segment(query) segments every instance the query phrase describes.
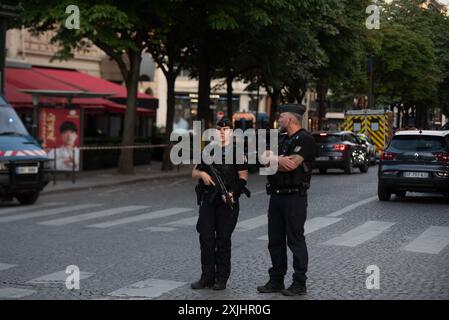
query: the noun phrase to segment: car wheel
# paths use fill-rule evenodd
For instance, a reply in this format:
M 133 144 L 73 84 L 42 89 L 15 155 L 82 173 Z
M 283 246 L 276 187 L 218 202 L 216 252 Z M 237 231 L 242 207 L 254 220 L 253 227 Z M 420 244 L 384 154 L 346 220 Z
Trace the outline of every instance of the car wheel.
M 371 165 L 376 165 L 376 154 L 373 154 L 370 158 Z
M 406 191 L 397 191 L 396 193 L 395 191 L 395 195 L 398 197 L 405 197 L 406 195 Z
M 39 196 L 39 192 L 35 192 L 31 193 L 23 194 L 16 195 L 17 200 L 23 205 L 30 205 L 34 204 L 37 200 Z
M 389 201 L 391 199 L 391 195 L 392 193 L 386 188 L 380 184 L 378 186 L 378 197 L 380 201 Z
M 352 174 L 353 172 L 354 166 L 354 162 L 352 157 L 350 157 L 346 162 L 344 170 L 345 174 Z
M 369 169 L 369 162 L 366 162 L 359 168 L 361 173 L 367 173 Z
M 327 168 L 319 168 L 320 175 L 321 174 L 326 174 L 327 172 Z

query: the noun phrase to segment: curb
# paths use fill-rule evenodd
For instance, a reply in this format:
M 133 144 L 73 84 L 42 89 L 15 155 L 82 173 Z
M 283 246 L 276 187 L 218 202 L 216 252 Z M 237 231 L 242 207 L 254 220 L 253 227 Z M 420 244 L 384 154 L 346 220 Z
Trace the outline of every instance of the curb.
M 85 186 L 78 186 L 74 185 L 63 189 L 55 190 L 42 191 L 41 194 L 42 195 L 58 194 L 62 193 L 79 191 L 109 187 L 110 186 L 132 184 L 138 182 L 142 182 L 151 180 L 156 179 L 168 179 L 180 177 L 181 178 L 191 176 L 191 172 L 186 172 L 184 173 L 178 173 L 168 174 L 164 173 L 152 175 L 147 177 L 142 177 L 121 181 L 108 182 L 104 183 L 99 183 L 91 185 Z

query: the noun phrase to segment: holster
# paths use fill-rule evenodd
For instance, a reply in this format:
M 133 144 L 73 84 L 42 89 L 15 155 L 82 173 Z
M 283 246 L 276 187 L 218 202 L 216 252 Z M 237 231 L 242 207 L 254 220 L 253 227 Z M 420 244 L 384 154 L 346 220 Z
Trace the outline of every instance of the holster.
M 195 187 L 195 191 L 197 198 L 197 205 L 201 205 L 202 198 L 203 196 L 204 190 L 203 186 L 202 186 L 199 184 L 198 183 Z

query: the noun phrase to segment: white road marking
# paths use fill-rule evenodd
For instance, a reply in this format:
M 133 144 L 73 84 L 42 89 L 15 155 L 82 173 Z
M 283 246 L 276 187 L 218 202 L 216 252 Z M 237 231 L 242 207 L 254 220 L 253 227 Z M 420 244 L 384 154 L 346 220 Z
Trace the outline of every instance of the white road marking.
M 305 226 L 305 233 L 306 235 L 318 230 L 326 227 L 335 223 L 339 222 L 343 218 L 333 218 L 321 217 L 317 217 L 306 221 Z
M 4 223 L 9 222 L 22 220 L 54 215 L 65 213 L 72 211 L 81 210 L 96 207 L 103 206 L 100 204 L 83 204 L 71 206 L 52 209 L 43 210 L 30 213 L 4 217 L 0 218 L 0 223 Z
M 7 287 L 9 288 L 0 288 L 0 299 L 17 299 L 32 295 L 33 294 L 37 292 L 34 290 L 15 288 Z
M 6 270 L 17 266 L 17 265 L 8 264 L 0 263 L 0 271 Z
M 391 222 L 375 221 L 367 221 L 367 222 L 339 236 L 329 240 L 322 244 L 328 245 L 332 245 L 354 247 L 359 245 L 376 237 L 388 229 L 395 224 Z
M 181 282 L 169 280 L 153 279 L 149 279 L 142 281 L 138 282 L 124 288 L 109 293 L 109 297 L 110 296 L 125 298 L 156 298 L 160 296 L 165 293 L 182 286 L 186 284 L 185 282 Z
M 351 211 L 359 207 L 367 204 L 374 201 L 379 198 L 376 196 L 374 196 L 358 202 L 357 202 L 341 209 L 332 213 L 327 215 L 329 217 L 337 217 L 343 215 L 343 214 Z
M 37 224 L 43 225 L 60 226 L 83 221 L 89 220 L 115 215 L 144 209 L 149 208 L 146 206 L 124 206 L 126 207 L 121 207 L 109 209 L 104 210 L 90 213 L 73 216 L 69 217 L 46 221 Z
M 101 193 L 100 193 L 101 195 L 114 193 L 117 192 L 122 191 L 127 189 L 122 187 L 121 188 L 117 188 L 104 191 Z
M 168 209 L 160 210 L 127 218 L 101 223 L 86 226 L 92 228 L 107 228 L 115 226 L 120 225 L 136 222 L 147 220 L 157 219 L 158 218 L 162 218 L 178 214 L 191 211 L 191 208 L 170 208 Z
M 60 202 L 51 202 L 47 203 L 39 204 L 35 205 L 29 206 L 16 205 L 18 206 L 0 208 L 0 215 L 5 215 L 7 214 L 27 211 L 39 209 L 54 206 L 63 205 L 66 203 Z
M 449 245 L 449 227 L 437 226 L 431 226 L 409 244 L 403 248 L 403 250 L 412 252 L 432 254 L 437 254 L 441 252 L 445 247 Z
M 143 231 L 160 232 L 172 232 L 177 230 L 176 228 L 166 227 L 150 227 L 139 230 L 139 231 Z
M 164 224 L 163 225 L 163 226 L 178 227 L 192 226 L 196 225 L 198 220 L 198 216 L 192 216 L 194 217 L 190 217 L 181 219 L 171 222 Z
M 264 214 L 262 215 L 245 220 L 239 222 L 236 227 L 236 231 L 249 231 L 268 224 L 268 219 L 267 214 Z
M 317 217 L 306 221 L 305 224 L 304 228 L 305 228 L 304 234 L 306 235 L 333 224 L 338 222 L 343 219 L 341 218 L 333 218 L 321 217 Z M 268 240 L 268 235 L 266 235 L 258 238 L 256 239 L 260 240 Z
M 66 279 L 71 275 L 65 273 L 65 270 L 63 270 L 36 278 L 25 283 L 30 284 L 39 284 L 58 283 L 65 283 Z M 80 271 L 80 280 L 83 280 L 88 278 L 95 274 L 93 273 L 92 273 Z

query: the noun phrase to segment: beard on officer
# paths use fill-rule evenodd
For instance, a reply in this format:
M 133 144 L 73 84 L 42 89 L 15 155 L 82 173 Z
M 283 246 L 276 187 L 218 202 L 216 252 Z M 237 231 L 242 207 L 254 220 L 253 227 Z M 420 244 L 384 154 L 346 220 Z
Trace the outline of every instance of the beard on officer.
M 264 286 L 260 286 L 256 289 L 261 293 L 281 292 L 287 296 L 302 295 L 306 293 L 306 286 L 308 262 L 308 255 L 304 232 L 304 226 L 307 215 L 307 190 L 310 185 L 312 167 L 315 157 L 316 150 L 314 138 L 302 126 L 302 117 L 306 109 L 303 105 L 280 105 L 280 114 L 278 122 L 281 133 L 279 140 L 279 155 L 274 155 L 271 151 L 267 151 L 266 157 L 277 157 L 278 169 L 274 175 L 268 176 L 267 192 L 270 196 L 268 215 L 268 235 L 269 241 L 268 245 L 272 266 L 269 270 L 270 279 Z M 293 265 L 294 271 L 292 285 L 285 290 L 284 279 L 287 270 L 287 245 L 293 254 Z
M 200 280 L 191 284 L 191 289 L 201 289 L 212 288 L 217 291 L 225 289 L 231 270 L 231 237 L 237 223 L 239 212 L 239 197 L 243 192 L 249 197 L 249 192 L 246 188 L 248 176 L 248 166 L 246 157 L 237 161 L 236 148 L 233 142 L 232 122 L 225 118 L 217 122 L 217 128 L 220 134 L 220 143 L 222 154 L 222 164 L 214 164 L 207 165 L 202 162 L 193 169 L 192 178 L 200 181 L 196 188 L 199 206 L 199 216 L 196 228 L 199 234 L 201 253 L 201 268 L 202 272 Z M 220 193 L 223 189 L 214 177 L 214 173 L 222 180 L 227 197 Z M 225 162 L 228 152 L 233 152 L 233 160 L 231 164 Z

